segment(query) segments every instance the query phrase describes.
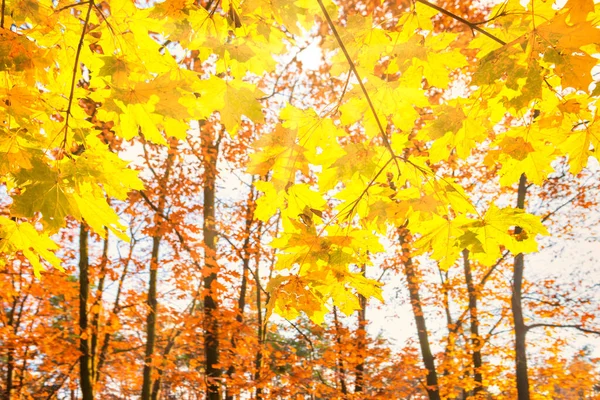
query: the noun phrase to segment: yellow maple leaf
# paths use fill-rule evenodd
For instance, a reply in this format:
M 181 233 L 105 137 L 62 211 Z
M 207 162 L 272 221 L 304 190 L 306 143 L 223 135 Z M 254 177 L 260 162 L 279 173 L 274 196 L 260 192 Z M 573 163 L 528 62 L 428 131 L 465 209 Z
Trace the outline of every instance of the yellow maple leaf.
M 417 250 L 417 254 L 420 254 L 431 251 L 431 257 L 439 262 L 440 267 L 445 270 L 452 266 L 458 258 L 462 249 L 460 245 L 459 238 L 465 233 L 461 227 L 467 222 L 465 217 L 460 217 L 456 219 L 445 218 L 433 213 L 431 220 L 414 222 L 412 220 L 410 226 L 410 231 L 422 235 L 414 242 L 413 247 Z
M 109 229 L 118 237 L 122 240 L 129 242 L 129 238 L 126 233 L 126 226 L 121 223 L 118 216 L 106 201 L 100 190 L 94 190 L 91 184 L 87 182 L 79 185 L 78 192 L 74 193 L 74 198 L 79 210 L 79 212 L 84 221 L 98 234 L 105 239 L 106 235 L 105 227 Z
M 64 271 L 60 264 L 60 260 L 52 252 L 59 248 L 46 234 L 40 234 L 29 222 L 23 222 L 19 223 L 8 218 L 0 216 L 0 253 L 13 253 L 18 251 L 22 252 L 32 265 L 35 276 L 39 279 L 43 268 L 40 259 L 46 260 L 54 267 L 62 271 Z

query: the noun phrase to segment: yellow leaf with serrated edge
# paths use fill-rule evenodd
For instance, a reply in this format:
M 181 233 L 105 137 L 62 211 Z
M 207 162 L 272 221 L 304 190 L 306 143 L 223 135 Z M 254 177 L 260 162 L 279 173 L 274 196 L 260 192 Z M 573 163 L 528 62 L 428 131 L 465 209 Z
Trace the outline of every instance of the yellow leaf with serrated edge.
M 84 221 L 98 234 L 105 239 L 106 236 L 105 227 L 112 231 L 118 237 L 122 240 L 129 242 L 129 238 L 126 233 L 126 226 L 120 223 L 118 216 L 106 201 L 101 191 L 97 190 L 93 190 L 91 184 L 86 183 L 79 185 L 79 191 L 73 195 L 79 208 L 80 213 Z
M 276 214 L 277 210 L 283 206 L 284 202 L 284 197 L 279 195 L 271 182 L 259 181 L 255 181 L 254 184 L 256 188 L 265 194 L 257 199 L 256 204 L 256 209 L 254 214 L 260 221 L 267 221 Z
M 79 183 L 86 182 L 100 183 L 108 196 L 114 198 L 125 200 L 129 192 L 133 190 L 140 190 L 144 189 L 142 181 L 138 177 L 138 171 L 128 168 L 128 162 L 120 158 L 118 154 L 111 152 L 107 145 L 103 143 L 96 135 L 92 134 L 85 137 L 85 150 L 72 161 L 63 166 L 64 173 L 72 176 L 75 181 Z
M 465 235 L 461 238 L 463 246 L 469 247 L 474 259 L 488 266 L 494 264 L 501 256 L 501 245 L 515 254 L 522 253 L 528 253 L 537 251 L 537 244 L 535 238 L 538 234 L 548 235 L 548 231 L 538 217 L 527 213 L 523 210 L 509 207 L 501 209 L 492 204 L 481 220 L 464 224 L 461 228 L 466 231 Z M 516 236 L 509 230 L 518 226 L 524 230 L 520 235 Z
M 0 216 L 0 253 L 5 253 L 10 254 L 21 250 L 25 256 L 32 264 L 35 276 L 39 279 L 43 268 L 40 259 L 47 261 L 54 267 L 62 271 L 63 269 L 60 264 L 60 260 L 53 253 L 58 247 L 47 235 L 39 233 L 32 225 L 27 222 L 23 222 L 19 223 L 8 218 Z
M 377 280 L 371 279 L 365 277 L 361 274 L 357 273 L 351 273 L 347 275 L 348 279 L 349 285 L 350 286 L 355 289 L 359 294 L 368 299 L 373 297 L 384 303 L 384 301 L 381 288 L 383 284 Z
M 326 203 L 326 200 L 316 191 L 312 190 L 308 184 L 298 184 L 292 186 L 288 189 L 287 204 L 285 211 L 286 215 L 294 218 L 303 213 L 306 207 L 315 209 L 322 210 Z
M 577 174 L 588 164 L 589 157 L 594 156 L 598 157 L 598 153 L 600 150 L 600 132 L 595 124 L 589 127 L 568 133 L 567 140 L 560 145 L 560 149 L 569 156 L 570 173 Z
M 431 257 L 439 262 L 440 268 L 446 270 L 453 265 L 459 256 L 461 249 L 459 238 L 464 234 L 464 230 L 460 227 L 466 223 L 466 219 L 463 216 L 453 220 L 433 214 L 431 220 L 427 221 L 422 221 L 409 225 L 412 232 L 421 234 L 420 238 L 414 242 L 413 247 L 417 250 L 417 254 L 428 252 L 432 252 Z
M 307 282 L 298 277 L 276 277 L 270 281 L 267 290 L 272 294 L 267 308 L 266 318 L 273 312 L 287 319 L 295 319 L 302 311 L 314 322 L 318 324 L 322 323 L 327 310 L 323 301 L 315 291 L 310 289 Z
M 11 209 L 11 215 L 28 218 L 32 218 L 36 212 L 41 212 L 43 225 L 52 233 L 57 232 L 59 228 L 65 225 L 67 216 L 72 215 L 77 215 L 77 207 L 74 203 L 71 195 L 73 191 L 72 183 L 58 169 L 51 167 L 38 159 L 32 159 L 33 168 L 28 170 L 22 169 L 14 176 L 14 182 L 20 189 L 20 194 L 14 197 Z M 64 163 L 71 163 L 68 159 Z
M 221 120 L 227 129 L 231 134 L 235 134 L 241 126 L 242 116 L 247 117 L 250 121 L 259 122 L 265 121 L 262 112 L 262 107 L 257 99 L 264 95 L 252 85 L 235 79 L 227 81 L 214 76 L 209 79 L 199 81 L 194 83 L 194 89 L 198 94 L 198 98 L 195 103 L 194 108 L 196 106 L 202 118 L 206 118 L 216 111 L 220 112 Z

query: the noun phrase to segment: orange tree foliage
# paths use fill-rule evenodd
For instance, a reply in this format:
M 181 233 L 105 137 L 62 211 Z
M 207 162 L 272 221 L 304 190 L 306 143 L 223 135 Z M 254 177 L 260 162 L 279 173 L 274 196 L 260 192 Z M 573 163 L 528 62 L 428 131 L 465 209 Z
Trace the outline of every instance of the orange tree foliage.
M 405 398 L 424 395 L 457 398 L 483 386 L 502 398 L 515 398 L 512 370 L 498 360 L 515 358 L 507 341 L 491 341 L 497 327 L 510 326 L 511 285 L 492 271 L 508 270 L 507 255 L 535 253 L 540 235 L 569 232 L 569 225 L 551 224 L 551 217 L 567 204 L 586 210 L 597 203 L 578 187 L 588 174 L 597 184 L 597 176 L 585 169 L 600 147 L 597 101 L 600 90 L 594 79 L 600 36 L 600 10 L 593 0 L 570 0 L 560 6 L 542 0 L 501 2 L 490 9 L 478 4 L 417 1 L 270 0 L 216 1 L 2 1 L 0 52 L 0 183 L 3 189 L 0 233 L 2 317 L 3 387 L 8 397 L 31 398 L 78 391 L 77 361 L 89 355 L 94 390 L 102 396 L 133 397 L 141 390 L 140 369 L 156 387 L 152 398 L 183 398 L 196 391 L 221 391 L 229 399 L 250 392 L 257 398 Z M 381 279 L 372 279 L 380 267 L 401 271 L 404 264 L 411 295 L 420 291 L 423 305 L 445 312 L 447 333 L 436 338 L 446 350 L 436 354 L 440 389 L 424 385 L 425 374 L 412 344 L 398 349 L 365 333 L 365 315 L 354 327 L 353 316 L 374 299 L 384 301 Z M 593 360 L 584 352 L 567 360 L 557 347 L 546 346 L 548 365 L 536 364 L 531 371 L 542 396 L 593 396 Z M 593 334 L 597 311 L 584 296 L 573 301 L 574 315 L 560 308 L 564 293 L 549 279 L 523 286 L 535 318 L 574 318 L 563 325 Z M 77 326 L 78 277 L 75 220 L 90 231 L 90 298 L 83 311 L 91 323 Z M 541 202 L 559 201 L 530 212 L 514 205 L 514 185 L 526 180 Z M 206 316 L 218 318 L 220 362 L 204 363 Z M 202 193 L 211 175 L 208 159 L 216 162 L 216 212 L 207 223 Z M 473 299 L 478 299 L 488 336 L 464 328 Z M 157 298 L 146 297 L 147 269 L 160 281 Z M 143 331 L 151 314 L 158 323 L 151 347 Z M 470 361 L 494 342 L 484 366 L 474 368 Z M 580 386 L 557 387 L 560 375 L 577 377 Z M 208 298 L 218 300 L 212 315 L 200 313 Z M 317 69 L 302 65 L 303 53 L 319 60 Z M 464 258 L 471 261 L 473 274 L 457 274 Z M 217 233 L 216 250 L 206 243 L 206 232 Z M 527 328 L 551 329 L 556 323 L 537 322 Z M 441 286 L 424 277 L 432 271 L 442 277 Z M 453 318 L 454 305 L 466 311 Z M 207 367 L 217 372 L 205 380 Z

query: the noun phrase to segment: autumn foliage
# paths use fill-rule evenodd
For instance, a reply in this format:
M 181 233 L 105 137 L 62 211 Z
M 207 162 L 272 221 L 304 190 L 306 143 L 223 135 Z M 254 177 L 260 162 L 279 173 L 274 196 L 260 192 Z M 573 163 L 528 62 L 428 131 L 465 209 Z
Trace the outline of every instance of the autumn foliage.
M 383 0 L 266 0 L 64 1 L 0 0 L 0 392 L 3 399 L 432 399 L 600 399 L 598 269 L 600 227 L 599 100 L 600 5 L 592 0 L 469 1 Z

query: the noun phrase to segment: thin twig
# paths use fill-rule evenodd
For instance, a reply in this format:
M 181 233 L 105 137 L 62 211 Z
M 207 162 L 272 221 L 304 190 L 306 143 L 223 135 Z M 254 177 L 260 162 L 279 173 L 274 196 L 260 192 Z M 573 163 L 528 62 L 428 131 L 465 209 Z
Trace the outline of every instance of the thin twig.
M 477 25 L 445 9 L 433 4 L 426 0 L 414 0 L 434 9 L 445 15 L 450 17 L 466 25 L 471 29 L 479 32 L 493 40 L 502 45 L 506 45 L 506 42 L 495 36 L 491 34 Z
M 571 203 L 581 196 L 582 192 L 590 188 L 588 187 L 583 187 L 583 190 L 579 192 L 575 195 L 559 206 L 555 209 L 544 216 L 541 220 L 542 223 L 549 219 L 552 216 L 558 212 L 558 211 Z
M 340 218 L 342 218 L 343 213 L 346 213 L 346 218 L 350 218 L 352 214 L 355 210 L 360 202 L 368 191 L 375 183 L 376 180 L 387 167 L 391 163 L 392 159 L 389 159 L 371 180 L 356 200 L 353 201 L 350 210 L 344 211 L 349 205 L 340 210 Z
M 90 1 L 86 1 L 72 4 L 67 5 L 55 10 L 54 12 L 56 13 L 75 7 L 87 4 L 93 3 L 93 0 L 88 0 Z M 4 0 L 3 0 L 3 4 L 4 2 Z
M 271 94 L 267 95 L 257 99 L 259 101 L 267 100 L 268 99 L 274 96 L 277 92 L 277 87 L 279 83 L 279 82 L 283 75 L 291 65 L 294 62 L 298 60 L 298 57 L 302 51 L 304 51 L 309 46 L 304 46 L 303 48 L 302 46 L 289 62 L 284 65 L 281 71 L 278 75 L 275 81 L 273 86 L 273 90 Z
M 66 111 L 66 115 L 64 131 L 64 136 L 62 144 L 63 151 L 66 148 L 69 123 L 69 119 L 71 114 L 71 109 L 73 101 L 77 75 L 77 71 L 79 66 L 79 60 L 85 36 L 89 22 L 92 8 L 93 8 L 93 1 L 89 1 L 88 5 L 89 4 L 85 20 L 80 39 L 78 45 L 77 49 L 74 63 L 73 67 L 71 84 L 67 110 Z
M 398 160 L 392 147 L 386 132 L 381 122 L 369 95 L 365 87 L 353 61 L 346 48 L 333 22 L 322 1 L 323 0 L 317 0 L 328 24 L 334 35 L 340 47 L 346 58 L 351 70 L 357 79 L 359 84 L 377 124 L 385 146 L 391 154 L 395 163 L 400 173 L 400 168 Z
M 527 330 L 528 330 L 539 327 L 562 328 L 572 328 L 580 331 L 584 333 L 594 334 L 600 336 L 600 331 L 587 328 L 585 328 L 581 325 L 569 324 L 561 324 L 541 323 L 537 323 L 535 324 L 529 325 L 527 326 Z

